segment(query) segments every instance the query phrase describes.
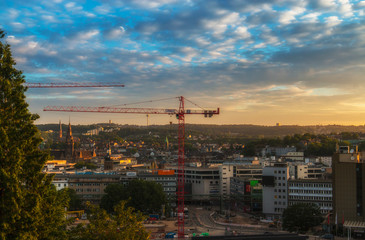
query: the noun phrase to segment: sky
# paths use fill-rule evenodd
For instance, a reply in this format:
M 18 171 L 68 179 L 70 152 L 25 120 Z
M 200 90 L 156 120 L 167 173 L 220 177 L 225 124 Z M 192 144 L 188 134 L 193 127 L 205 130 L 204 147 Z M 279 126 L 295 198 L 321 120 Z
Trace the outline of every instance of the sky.
M 40 114 L 39 124 L 71 121 L 74 125 L 112 121 L 121 124 L 147 124 L 146 115 L 121 114 L 43 112 L 42 108 L 49 105 L 64 106 L 100 106 L 178 108 L 179 104 L 177 96 L 183 96 L 187 99 L 185 108 L 203 107 L 210 109 L 220 108 L 220 115 L 209 118 L 199 115 L 186 117 L 186 123 L 225 124 L 292 125 L 324 125 L 328 124 L 365 125 L 365 1 L 339 0 L 123 0 L 105 1 L 31 0 L 0 1 L 0 26 L 7 34 L 5 40 L 11 45 L 17 68 L 23 71 L 27 82 L 61 83 L 68 82 L 119 82 L 125 84 L 125 88 L 66 88 L 28 89 L 26 94 L 31 112 Z M 177 121 L 173 116 L 150 115 L 148 124 L 166 124 Z M 164 101 L 151 100 L 169 99 Z

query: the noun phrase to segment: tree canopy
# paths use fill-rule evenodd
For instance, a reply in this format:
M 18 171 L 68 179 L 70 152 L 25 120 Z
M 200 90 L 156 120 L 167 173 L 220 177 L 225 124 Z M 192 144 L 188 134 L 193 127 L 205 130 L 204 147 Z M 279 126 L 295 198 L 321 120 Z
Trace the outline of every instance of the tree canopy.
M 143 221 L 145 218 L 140 212 L 136 211 L 131 207 L 127 207 L 125 201 L 123 201 L 114 206 L 114 215 L 109 215 L 105 210 L 93 205 L 87 204 L 89 212 L 88 217 L 90 223 L 85 226 L 81 224 L 69 231 L 69 239 L 88 240 L 140 240 L 149 239 L 149 234 L 143 226 Z
M 72 211 L 79 210 L 83 209 L 82 201 L 78 194 L 77 195 L 75 190 L 70 188 L 64 188 L 58 191 L 62 192 L 66 192 L 61 194 L 66 194 L 66 197 L 67 195 L 69 199 L 68 210 L 68 211 Z
M 283 218 L 283 229 L 291 232 L 306 233 L 310 228 L 320 225 L 324 219 L 321 214 L 320 209 L 317 205 L 313 204 L 300 203 L 290 206 L 284 210 L 282 218 Z
M 166 196 L 161 185 L 154 182 L 139 180 L 133 180 L 125 186 L 121 184 L 112 184 L 107 186 L 105 190 L 106 195 L 104 195 L 101 201 L 101 207 L 110 212 L 112 212 L 116 204 L 123 200 L 129 200 L 128 205 L 142 212 L 147 213 L 158 212 L 161 210 L 161 206 L 166 203 Z
M 52 178 L 48 175 L 41 172 L 42 169 L 49 156 L 38 148 L 42 140 L 37 128 L 33 123 L 39 116 L 29 113 L 28 106 L 25 95 L 26 88 L 23 84 L 25 79 L 21 72 L 14 67 L 16 64 L 12 56 L 10 45 L 3 42 L 4 32 L 0 30 L 0 239 L 65 239 L 65 227 L 66 221 L 64 217 L 64 209 L 68 201 L 67 196 L 57 192 L 54 186 L 51 184 Z

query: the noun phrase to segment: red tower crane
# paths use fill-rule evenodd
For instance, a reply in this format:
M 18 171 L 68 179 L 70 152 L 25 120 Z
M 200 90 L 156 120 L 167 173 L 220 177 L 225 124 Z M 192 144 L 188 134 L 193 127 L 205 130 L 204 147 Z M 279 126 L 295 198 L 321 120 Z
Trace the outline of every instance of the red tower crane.
M 178 122 L 178 167 L 177 176 L 178 174 L 177 183 L 178 187 L 177 191 L 178 213 L 178 238 L 180 239 L 184 238 L 184 196 L 185 192 L 184 187 L 184 174 L 185 156 L 184 152 L 185 140 L 185 115 L 194 114 L 201 114 L 207 117 L 211 117 L 215 115 L 219 114 L 219 108 L 216 110 L 191 110 L 189 109 L 185 110 L 185 100 L 183 96 L 178 97 L 180 103 L 179 105 L 179 109 L 169 109 L 147 108 L 129 108 L 107 107 L 87 107 L 65 106 L 48 106 L 43 109 L 43 111 L 50 111 L 73 112 L 85 112 L 108 113 L 122 113 L 145 114 L 161 114 L 176 115 Z
M 23 85 L 29 88 L 61 88 L 80 87 L 123 87 L 126 85 L 115 82 L 99 83 L 92 83 L 72 82 L 68 83 L 64 82 L 65 83 L 26 83 Z

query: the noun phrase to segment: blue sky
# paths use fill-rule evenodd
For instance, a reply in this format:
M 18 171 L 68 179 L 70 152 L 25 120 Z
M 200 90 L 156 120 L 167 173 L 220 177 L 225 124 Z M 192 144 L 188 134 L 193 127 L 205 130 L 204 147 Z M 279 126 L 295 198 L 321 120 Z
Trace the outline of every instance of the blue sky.
M 233 0 L 229 1 L 217 0 L 196 1 L 188 0 L 126 0 L 117 1 L 14 0 L 1 2 L 0 27 L 7 32 L 6 41 L 11 45 L 18 69 L 22 70 L 28 82 L 120 82 L 125 84 L 126 88 L 106 88 L 28 89 L 27 96 L 31 111 L 40 114 L 39 123 L 68 121 L 69 115 L 74 123 L 106 122 L 110 119 L 118 123 L 145 124 L 146 116 L 47 112 L 42 112 L 42 107 L 50 105 L 110 106 L 178 96 L 182 95 L 201 106 L 213 108 L 220 107 L 223 113 L 209 120 L 199 116 L 187 118 L 188 123 L 226 124 L 257 124 L 272 125 L 278 122 L 285 124 L 364 124 L 365 110 L 365 1 L 335 0 Z M 178 101 L 166 101 L 132 106 L 140 107 L 178 108 Z M 151 116 L 150 124 L 167 124 L 170 119 L 166 116 Z

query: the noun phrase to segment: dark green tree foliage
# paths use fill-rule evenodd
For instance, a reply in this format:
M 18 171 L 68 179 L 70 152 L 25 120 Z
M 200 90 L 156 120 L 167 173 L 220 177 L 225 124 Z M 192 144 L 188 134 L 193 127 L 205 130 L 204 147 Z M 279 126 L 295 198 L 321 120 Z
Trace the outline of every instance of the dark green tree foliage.
M 69 239 L 86 240 L 140 240 L 149 239 L 149 234 L 143 226 L 143 220 L 146 218 L 140 212 L 136 212 L 132 207 L 127 207 L 125 200 L 115 206 L 113 215 L 109 215 L 105 210 L 93 205 L 87 204 L 88 210 L 89 211 L 88 218 L 91 223 L 85 226 L 81 224 L 69 231 Z
M 72 211 L 79 210 L 83 209 L 82 201 L 78 195 L 77 195 L 75 190 L 70 188 L 64 188 L 58 191 L 62 193 L 60 194 L 65 194 L 69 199 L 68 211 Z
M 162 204 L 166 204 L 166 196 L 161 185 L 154 182 L 139 180 L 132 180 L 128 185 L 124 186 L 121 184 L 114 184 L 108 185 L 105 191 L 106 195 L 104 195 L 101 201 L 101 207 L 105 209 L 110 212 L 114 207 L 118 203 L 123 200 L 129 200 L 128 205 L 134 208 L 139 211 L 146 213 L 155 213 L 160 212 Z
M 283 229 L 292 232 L 305 233 L 311 228 L 320 225 L 324 220 L 321 214 L 320 209 L 316 204 L 310 204 L 300 203 L 290 206 L 284 210 L 283 215 Z
M 10 46 L 1 40 L 5 36 L 0 30 L 0 239 L 60 239 L 64 238 L 64 232 L 65 222 L 63 212 L 63 205 L 67 205 L 67 197 L 59 195 L 51 183 L 51 177 L 41 172 L 46 161 L 49 156 L 38 149 L 38 147 L 42 141 L 34 122 L 38 115 L 31 114 L 28 110 L 28 105 L 25 100 L 25 94 L 26 88 L 22 85 L 25 81 L 21 71 L 14 68 L 15 62 L 12 57 Z
M 114 208 L 114 206 L 118 204 L 120 201 L 128 199 L 128 196 L 126 191 L 126 187 L 122 184 L 110 184 L 104 190 L 106 194 L 102 197 L 100 205 L 100 207 L 108 211 L 109 212 L 113 212 Z
M 94 163 L 86 162 L 80 162 L 76 163 L 74 167 L 77 169 L 82 169 L 80 168 L 86 167 L 88 169 L 92 169 L 92 170 L 97 168 L 97 167 Z

